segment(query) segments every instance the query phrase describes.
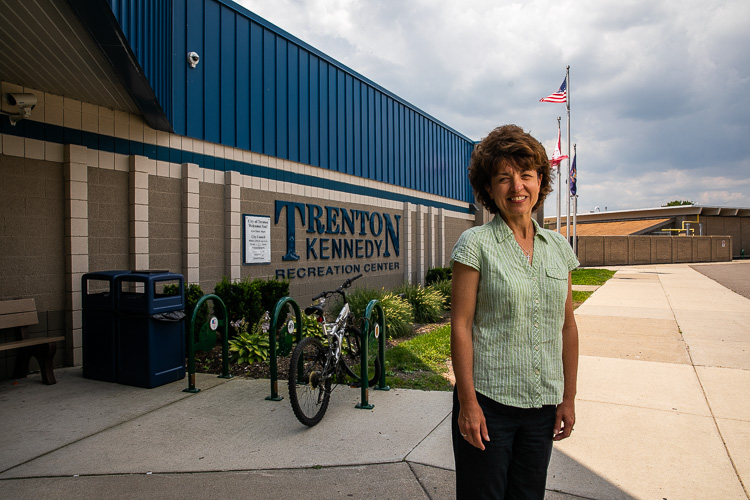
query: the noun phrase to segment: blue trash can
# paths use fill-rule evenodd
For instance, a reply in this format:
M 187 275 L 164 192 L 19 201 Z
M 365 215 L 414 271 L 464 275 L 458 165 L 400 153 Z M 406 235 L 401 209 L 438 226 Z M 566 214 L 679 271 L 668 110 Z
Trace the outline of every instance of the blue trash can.
M 116 343 L 117 331 L 116 300 L 117 296 L 114 281 L 116 277 L 131 272 L 123 270 L 106 271 L 89 273 L 82 275 L 82 351 L 83 377 L 102 381 L 115 382 L 117 377 Z
M 116 350 L 117 364 L 116 382 L 123 384 L 151 388 L 185 378 L 185 320 L 184 279 L 182 275 L 161 271 L 134 271 L 116 277 L 118 330 Z

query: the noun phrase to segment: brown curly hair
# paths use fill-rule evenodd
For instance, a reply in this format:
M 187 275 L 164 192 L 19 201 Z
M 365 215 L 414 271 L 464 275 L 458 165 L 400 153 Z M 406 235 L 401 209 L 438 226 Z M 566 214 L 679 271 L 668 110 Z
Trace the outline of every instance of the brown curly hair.
M 495 175 L 500 164 L 505 164 L 519 170 L 535 170 L 541 177 L 541 183 L 539 197 L 533 208 L 534 212 L 543 204 L 546 197 L 552 190 L 550 165 L 545 149 L 541 143 L 517 125 L 510 124 L 495 128 L 490 134 L 477 144 L 472 152 L 469 167 L 469 179 L 478 201 L 492 213 L 496 215 L 500 211 L 485 188 L 491 184 L 491 179 Z

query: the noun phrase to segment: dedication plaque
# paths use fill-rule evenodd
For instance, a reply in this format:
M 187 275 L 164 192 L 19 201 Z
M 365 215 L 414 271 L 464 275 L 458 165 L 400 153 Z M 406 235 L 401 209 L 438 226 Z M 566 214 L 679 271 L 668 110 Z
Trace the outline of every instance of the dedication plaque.
M 244 223 L 244 264 L 266 264 L 271 262 L 271 243 L 270 230 L 271 228 L 270 217 L 266 216 L 243 215 Z

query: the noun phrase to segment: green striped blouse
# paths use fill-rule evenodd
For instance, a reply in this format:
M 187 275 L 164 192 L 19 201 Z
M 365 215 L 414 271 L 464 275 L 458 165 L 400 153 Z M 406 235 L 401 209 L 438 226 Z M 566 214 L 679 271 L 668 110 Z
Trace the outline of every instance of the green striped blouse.
M 540 228 L 536 221 L 532 219 L 536 232 L 531 266 L 504 220 L 498 214 L 490 223 L 464 231 L 454 247 L 450 263 L 459 262 L 478 270 L 480 274 L 472 333 L 473 337 L 473 373 L 475 389 L 482 394 L 502 404 L 523 408 L 538 408 L 544 405 L 556 405 L 562 401 L 564 382 L 562 360 L 562 331 L 568 287 L 568 275 L 579 263 L 568 242 L 558 233 Z

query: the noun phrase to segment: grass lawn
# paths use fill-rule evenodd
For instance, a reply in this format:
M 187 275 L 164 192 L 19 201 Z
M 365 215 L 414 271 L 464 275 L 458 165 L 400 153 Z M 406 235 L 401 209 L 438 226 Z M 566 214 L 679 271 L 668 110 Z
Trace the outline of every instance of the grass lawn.
M 572 271 L 572 285 L 602 285 L 614 275 L 615 271 L 603 269 L 577 269 Z
M 593 292 L 591 291 L 580 291 L 572 290 L 572 296 L 574 307 L 575 309 L 582 304 Z
M 447 362 L 450 358 L 450 325 L 444 325 L 433 330 L 401 342 L 387 351 L 386 358 L 386 384 L 392 387 L 406 388 L 424 390 L 441 390 L 448 391 L 452 390 L 452 385 L 444 376 L 448 371 Z

